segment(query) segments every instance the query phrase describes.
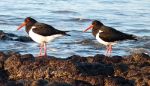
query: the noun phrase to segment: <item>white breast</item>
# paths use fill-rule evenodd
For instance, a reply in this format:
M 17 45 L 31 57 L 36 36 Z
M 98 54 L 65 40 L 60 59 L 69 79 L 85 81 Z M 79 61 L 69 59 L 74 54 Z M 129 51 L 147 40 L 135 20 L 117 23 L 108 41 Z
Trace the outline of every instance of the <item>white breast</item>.
M 106 45 L 113 45 L 117 43 L 115 42 L 107 42 L 103 40 L 99 37 L 100 33 L 104 32 L 100 30 L 99 31 L 96 35 L 96 38 L 99 43 Z
M 32 29 L 37 27 L 34 26 L 30 29 L 29 34 L 29 35 L 32 39 L 33 40 L 38 43 L 40 43 L 52 41 L 57 38 L 63 36 L 62 34 L 58 34 L 49 36 L 43 36 L 36 33 L 34 33 Z

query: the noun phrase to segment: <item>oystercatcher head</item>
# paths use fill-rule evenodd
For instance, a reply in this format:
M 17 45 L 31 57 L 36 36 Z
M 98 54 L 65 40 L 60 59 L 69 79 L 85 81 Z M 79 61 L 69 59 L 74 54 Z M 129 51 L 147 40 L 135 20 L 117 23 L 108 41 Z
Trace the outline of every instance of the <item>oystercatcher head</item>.
M 127 40 L 137 40 L 137 37 L 133 35 L 124 33 L 117 30 L 111 27 L 107 26 L 106 26 L 101 22 L 97 20 L 95 20 L 91 23 L 93 24 L 91 25 L 86 29 L 83 31 L 86 32 L 88 30 L 92 29 L 92 32 L 94 36 L 97 40 L 98 42 L 104 44 L 106 47 L 106 55 L 109 56 L 111 55 L 112 49 L 112 45 L 116 44 L 118 41 Z
M 19 26 L 17 30 L 21 29 L 24 25 L 26 27 L 26 31 L 33 41 L 38 42 L 36 43 L 40 43 L 40 51 L 39 56 L 43 56 L 42 53 L 43 48 L 44 50 L 44 56 L 47 56 L 47 49 L 46 44 L 50 41 L 52 41 L 57 38 L 65 35 L 70 36 L 70 35 L 65 32 L 69 32 L 68 31 L 64 31 L 58 30 L 53 27 L 50 25 L 43 23 L 41 23 L 30 17 L 26 17 L 28 18 L 25 18 L 24 22 Z

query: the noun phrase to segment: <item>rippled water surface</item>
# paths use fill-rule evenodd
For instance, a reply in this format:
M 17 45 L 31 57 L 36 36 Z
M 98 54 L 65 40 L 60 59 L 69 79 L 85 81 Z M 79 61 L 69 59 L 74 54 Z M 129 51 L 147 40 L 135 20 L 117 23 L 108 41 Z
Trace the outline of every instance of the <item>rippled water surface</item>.
M 127 55 L 131 52 L 144 52 L 148 53 L 150 50 L 150 1 L 148 0 L 85 0 L 31 0 L 1 0 L 0 5 L 0 30 L 4 30 L 6 32 L 10 32 L 19 35 L 27 35 L 23 28 L 21 31 L 16 31 L 16 29 L 20 23 L 21 24 L 24 20 L 24 18 L 30 16 L 41 22 L 43 22 L 49 24 L 58 29 L 70 31 L 71 36 L 69 37 L 61 37 L 60 39 L 56 39 L 55 41 L 48 44 L 48 54 L 51 55 L 59 57 L 65 57 L 76 54 L 79 55 L 85 56 L 89 55 L 102 54 L 104 53 L 105 47 L 97 42 L 91 33 L 91 31 L 90 31 L 86 33 L 81 32 L 92 23 L 90 22 L 95 19 L 99 20 L 105 24 L 105 25 L 113 27 L 121 31 L 139 36 L 139 40 L 137 41 L 126 41 L 120 42 L 116 45 L 113 48 L 113 55 Z M 39 52 L 39 48 L 37 43 L 33 42 L 23 43 L 24 42 L 10 41 L 0 41 L 0 50 L 4 51 L 7 50 L 12 50 L 23 53 L 23 54 L 27 53 L 31 53 L 35 55 Z

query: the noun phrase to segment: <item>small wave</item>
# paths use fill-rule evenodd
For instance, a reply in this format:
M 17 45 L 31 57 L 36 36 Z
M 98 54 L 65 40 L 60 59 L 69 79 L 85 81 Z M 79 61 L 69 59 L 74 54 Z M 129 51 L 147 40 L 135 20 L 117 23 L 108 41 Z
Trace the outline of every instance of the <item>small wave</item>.
M 141 42 L 146 42 L 150 41 L 150 36 L 140 36 L 142 37 L 138 37 L 138 41 Z
M 94 19 L 88 19 L 80 17 L 75 18 L 65 19 L 62 20 L 64 21 L 68 21 L 71 22 L 69 21 L 74 22 L 90 22 Z
M 52 11 L 52 13 L 56 13 L 63 14 L 78 14 L 78 12 L 71 11 L 65 10 L 61 10 L 59 11 Z
M 77 41 L 76 44 L 80 44 L 84 46 L 89 46 L 94 48 L 97 49 L 103 46 L 103 45 L 95 41 L 97 40 L 93 39 L 82 39 L 84 40 Z
M 16 16 L 10 16 L 10 15 L 0 15 L 0 23 L 1 25 L 18 25 L 20 21 L 21 22 L 21 20 L 25 20 L 23 18 L 17 17 Z M 22 22 L 23 22 L 23 21 Z
M 150 30 L 146 29 L 139 29 L 141 30 L 134 29 L 130 29 L 131 32 L 136 33 L 150 33 Z
M 90 45 L 95 44 L 95 42 L 91 39 L 84 39 L 75 43 L 77 44 Z

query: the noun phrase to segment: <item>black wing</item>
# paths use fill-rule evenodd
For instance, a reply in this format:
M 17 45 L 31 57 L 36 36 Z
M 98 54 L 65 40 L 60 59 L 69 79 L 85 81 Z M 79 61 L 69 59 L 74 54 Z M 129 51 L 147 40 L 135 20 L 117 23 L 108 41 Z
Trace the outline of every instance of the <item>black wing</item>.
M 103 40 L 107 42 L 112 42 L 124 40 L 129 39 L 133 39 L 134 41 L 133 35 L 131 35 L 124 33 L 121 32 L 116 30 L 115 29 L 110 27 L 105 26 L 102 28 L 106 28 L 101 30 L 103 30 L 104 31 L 100 33 L 99 37 Z
M 36 23 L 34 24 L 35 28 L 33 28 L 33 32 L 34 32 L 43 36 L 49 36 L 57 34 L 60 34 L 65 35 L 66 34 L 65 31 L 61 31 L 56 29 L 50 25 L 42 23 Z

